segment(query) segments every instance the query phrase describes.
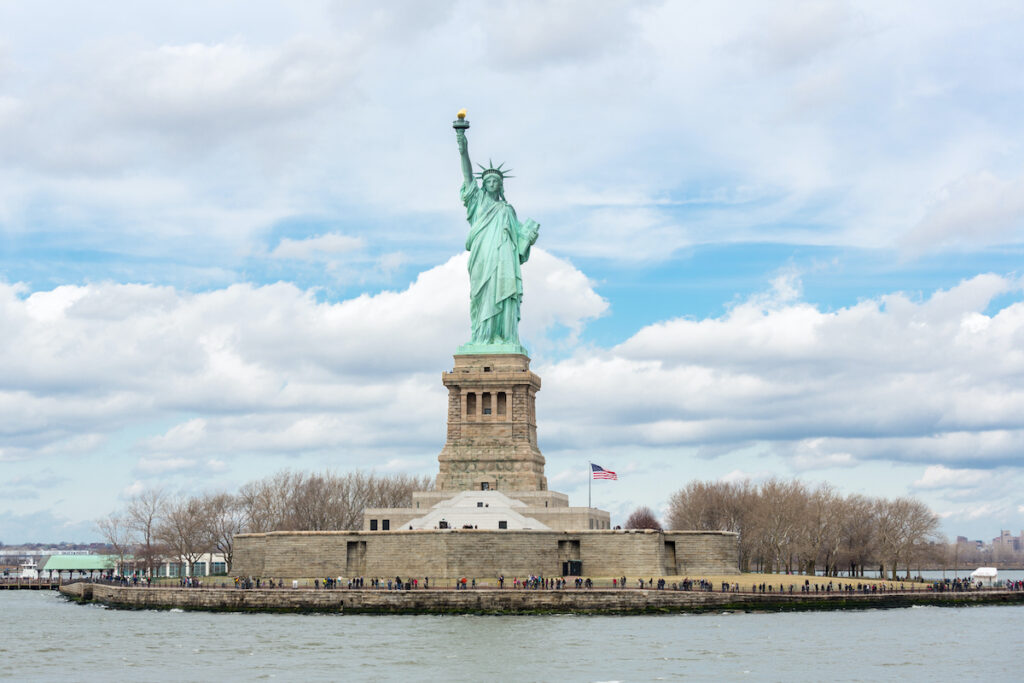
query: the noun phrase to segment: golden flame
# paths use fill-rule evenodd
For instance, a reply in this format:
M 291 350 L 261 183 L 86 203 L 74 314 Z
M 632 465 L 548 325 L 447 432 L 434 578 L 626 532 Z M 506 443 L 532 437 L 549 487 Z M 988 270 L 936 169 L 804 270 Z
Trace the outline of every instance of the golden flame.
M 467 113 L 465 108 L 462 109 L 457 112 L 457 118 L 460 120 L 464 120 L 466 117 L 466 113 Z

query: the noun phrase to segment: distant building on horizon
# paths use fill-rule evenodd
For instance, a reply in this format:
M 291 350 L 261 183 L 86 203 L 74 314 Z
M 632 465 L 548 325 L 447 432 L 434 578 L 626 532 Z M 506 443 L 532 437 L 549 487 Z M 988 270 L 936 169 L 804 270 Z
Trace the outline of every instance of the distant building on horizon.
M 992 540 L 992 547 L 995 552 L 1016 553 L 1021 551 L 1024 546 L 1024 531 L 1022 531 L 1020 536 L 1014 537 L 1010 530 L 1001 530 L 1000 535 Z
M 74 549 L 50 548 L 28 548 L 7 546 L 0 550 L 0 557 L 44 557 L 58 555 L 68 555 L 81 556 L 93 554 L 92 550 Z

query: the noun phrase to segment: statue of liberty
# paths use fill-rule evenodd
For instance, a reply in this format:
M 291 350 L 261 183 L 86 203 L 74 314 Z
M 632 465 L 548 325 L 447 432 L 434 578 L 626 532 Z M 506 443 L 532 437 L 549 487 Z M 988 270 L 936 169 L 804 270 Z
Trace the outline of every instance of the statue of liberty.
M 523 291 L 520 265 L 528 260 L 531 247 L 537 239 L 539 224 L 530 219 L 520 223 L 512 206 L 506 202 L 503 187 L 508 171 L 490 164 L 474 176 L 465 133 L 469 126 L 463 109 L 453 125 L 456 131 L 463 175 L 461 197 L 466 209 L 470 229 L 465 245 L 470 254 L 468 267 L 470 278 L 471 341 L 458 349 L 460 353 L 527 353 L 519 343 L 518 326 Z

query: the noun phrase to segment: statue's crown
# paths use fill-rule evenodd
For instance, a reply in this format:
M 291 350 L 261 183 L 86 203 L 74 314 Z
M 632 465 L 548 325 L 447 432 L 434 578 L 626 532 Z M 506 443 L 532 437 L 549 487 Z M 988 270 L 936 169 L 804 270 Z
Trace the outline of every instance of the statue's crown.
M 503 179 L 514 177 L 507 174 L 513 169 L 503 169 L 504 164 L 502 163 L 495 167 L 493 161 L 489 160 L 489 166 L 485 168 L 482 164 L 477 164 L 482 170 L 475 175 L 482 180 L 489 175 L 496 175 Z

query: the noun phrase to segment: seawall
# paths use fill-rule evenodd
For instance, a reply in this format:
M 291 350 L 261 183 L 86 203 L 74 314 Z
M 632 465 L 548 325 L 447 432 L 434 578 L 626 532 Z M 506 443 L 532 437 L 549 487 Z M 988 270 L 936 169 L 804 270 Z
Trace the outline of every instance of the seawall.
M 242 612 L 246 611 L 375 614 L 491 614 L 565 613 L 626 614 L 717 611 L 803 611 L 892 608 L 916 605 L 960 606 L 990 604 L 1024 604 L 1024 591 L 989 590 L 972 592 L 898 592 L 873 594 L 845 593 L 802 595 L 624 589 L 556 590 L 440 589 L 401 591 L 366 589 L 353 590 L 194 588 L 136 588 L 81 582 L 60 587 L 61 593 L 76 601 L 127 609 L 173 609 Z

